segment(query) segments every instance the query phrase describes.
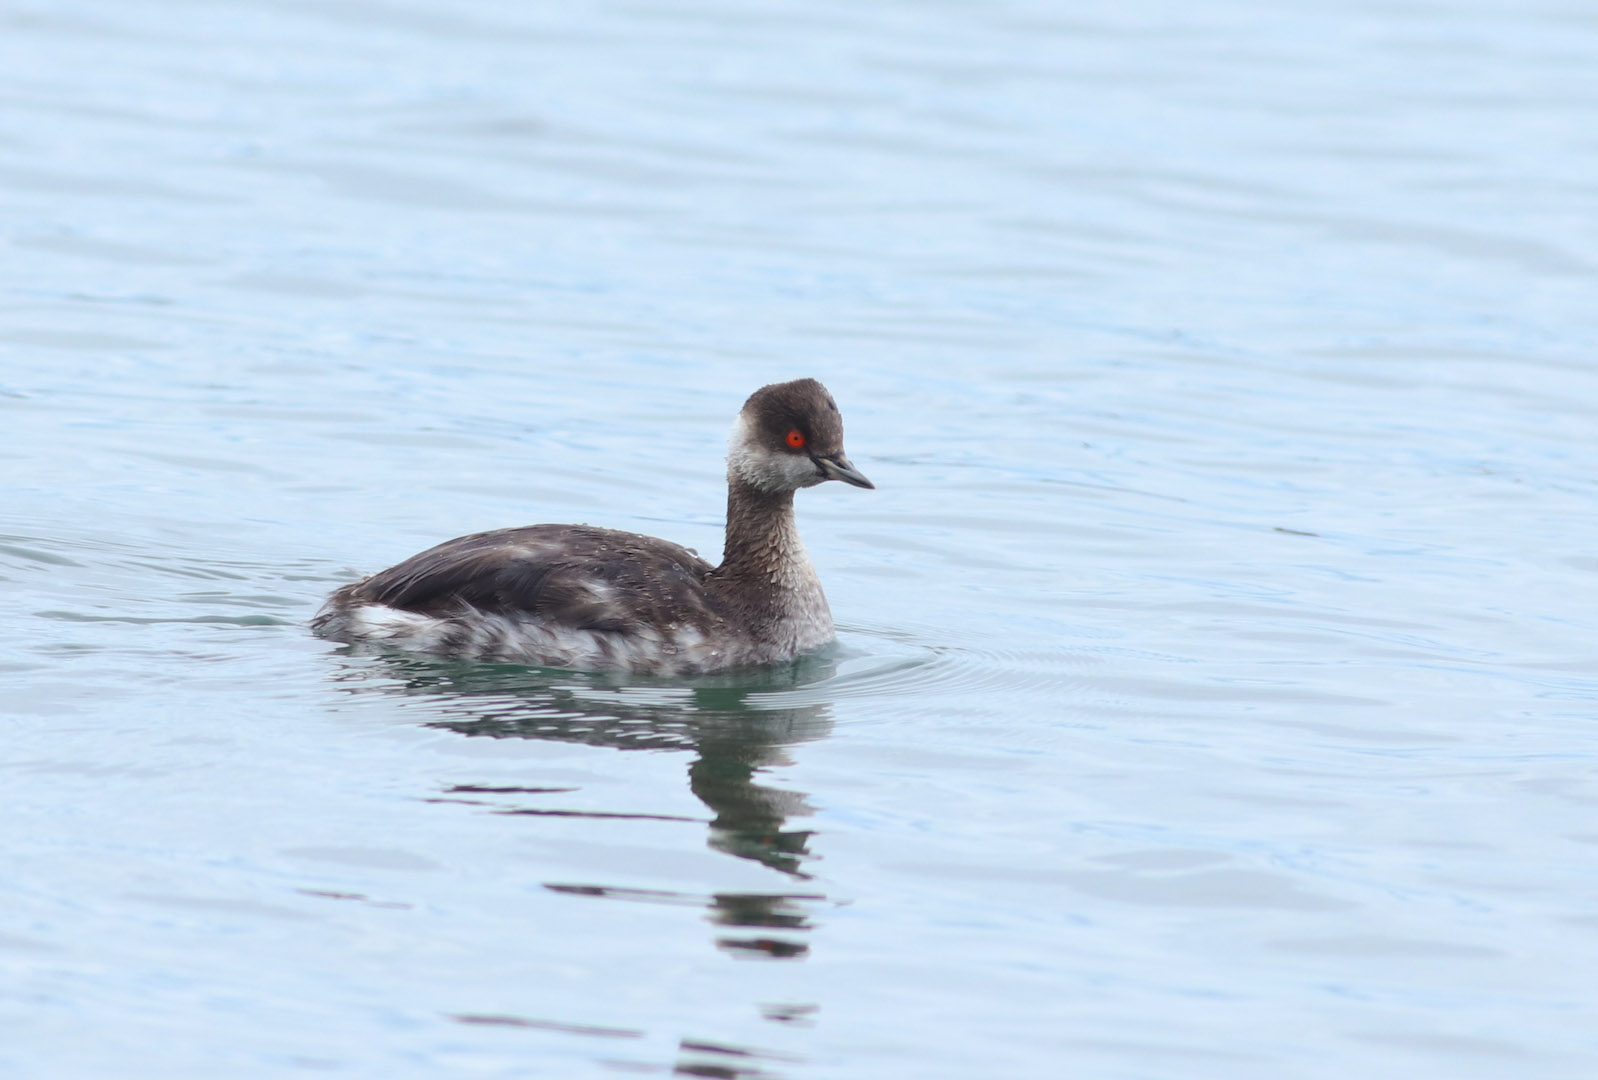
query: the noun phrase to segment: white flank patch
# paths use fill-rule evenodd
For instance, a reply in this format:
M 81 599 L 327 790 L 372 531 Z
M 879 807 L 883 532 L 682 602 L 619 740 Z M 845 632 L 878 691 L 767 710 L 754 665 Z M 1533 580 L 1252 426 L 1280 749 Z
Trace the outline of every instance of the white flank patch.
M 516 619 L 480 612 L 447 620 L 376 604 L 364 604 L 333 613 L 320 632 L 334 639 L 463 658 L 586 670 L 615 670 L 666 675 L 709 671 L 768 660 L 709 642 L 698 630 L 682 626 L 663 633 L 646 626 L 627 634 L 553 626 L 537 618 Z

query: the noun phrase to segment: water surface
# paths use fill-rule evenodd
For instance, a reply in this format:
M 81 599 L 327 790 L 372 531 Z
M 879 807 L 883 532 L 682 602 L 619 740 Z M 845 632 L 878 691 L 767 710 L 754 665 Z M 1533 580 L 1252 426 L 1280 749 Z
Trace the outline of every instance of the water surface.
M 1559 2 L 1109 5 L 511 3 L 50 1 L 0 14 L 0 715 L 7 872 L 0 883 L 0 1075 L 184 1077 L 684 1074 L 729 1077 L 1588 1077 L 1598 1068 L 1598 785 L 1598 511 L 1596 17 Z M 665 682 L 356 653 L 309 636 L 305 623 L 330 588 L 455 534 L 534 521 L 591 521 L 719 551 L 724 434 L 750 389 L 799 374 L 822 378 L 844 408 L 851 456 L 879 487 L 803 492 L 800 519 L 841 628 L 832 650 L 774 670 Z

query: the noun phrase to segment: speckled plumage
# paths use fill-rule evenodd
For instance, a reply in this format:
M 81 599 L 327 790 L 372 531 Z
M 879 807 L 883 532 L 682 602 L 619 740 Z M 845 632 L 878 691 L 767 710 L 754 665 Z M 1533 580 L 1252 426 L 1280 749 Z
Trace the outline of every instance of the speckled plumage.
M 539 525 L 474 534 L 445 542 L 332 594 L 312 625 L 322 636 L 466 658 L 584 669 L 676 674 L 703 672 L 789 659 L 832 640 L 833 625 L 827 601 L 798 534 L 793 508 L 793 491 L 831 479 L 871 487 L 843 455 L 841 419 L 829 393 L 816 381 L 807 379 L 764 387 L 750 397 L 739 414 L 728 452 L 728 513 L 723 562 L 714 568 L 685 548 L 658 538 L 582 525 Z

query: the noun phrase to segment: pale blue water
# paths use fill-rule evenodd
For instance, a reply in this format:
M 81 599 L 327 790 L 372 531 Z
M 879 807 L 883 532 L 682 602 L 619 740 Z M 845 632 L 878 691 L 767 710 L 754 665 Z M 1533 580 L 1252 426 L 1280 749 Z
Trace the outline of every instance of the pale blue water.
M 579 1077 L 670 1073 L 743 1078 L 1581 1078 L 1598 1068 L 1598 124 L 1598 13 L 1573 2 L 1124 4 L 283 2 L 33 1 L 0 12 L 0 866 L 0 1075 L 23 1077 Z M 304 628 L 328 589 L 455 534 L 534 521 L 591 521 L 719 550 L 722 441 L 742 397 L 764 381 L 819 376 L 843 406 L 851 456 L 880 489 L 803 492 L 800 519 L 842 631 L 836 649 L 787 669 L 670 684 L 348 654 Z

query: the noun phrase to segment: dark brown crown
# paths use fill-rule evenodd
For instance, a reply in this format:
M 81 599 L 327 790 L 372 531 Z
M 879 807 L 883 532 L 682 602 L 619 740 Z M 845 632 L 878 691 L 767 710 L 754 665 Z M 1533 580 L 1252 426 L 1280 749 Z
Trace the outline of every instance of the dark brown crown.
M 836 454 L 843 452 L 843 428 L 840 413 L 831 395 L 819 381 L 808 378 L 767 385 L 756 391 L 747 400 L 741 411 L 753 421 L 758 441 L 763 445 L 788 450 L 786 438 L 790 431 L 797 430 L 805 437 L 804 450 L 815 457 Z

